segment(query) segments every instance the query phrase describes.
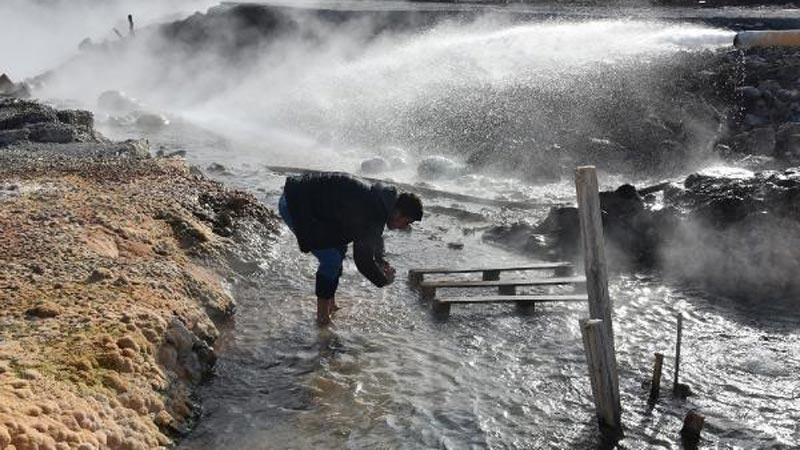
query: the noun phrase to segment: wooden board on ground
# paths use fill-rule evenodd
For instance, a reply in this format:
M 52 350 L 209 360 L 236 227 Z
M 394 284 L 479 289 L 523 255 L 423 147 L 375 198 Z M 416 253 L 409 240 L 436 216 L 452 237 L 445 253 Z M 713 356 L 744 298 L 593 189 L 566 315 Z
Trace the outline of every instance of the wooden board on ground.
M 535 270 L 558 269 L 558 268 L 571 267 L 571 263 L 565 262 L 553 262 L 551 263 L 541 263 L 522 265 L 502 267 L 472 268 L 428 268 L 410 269 L 409 274 L 415 273 L 426 274 L 443 274 L 466 273 L 471 273 L 495 271 L 514 271 Z
M 442 303 L 488 303 L 511 302 L 530 302 L 534 303 L 557 302 L 584 302 L 588 301 L 588 295 L 572 294 L 566 295 L 506 295 L 484 296 L 457 297 L 441 298 L 435 298 L 433 302 Z
M 480 281 L 460 281 L 456 280 L 436 281 L 425 281 L 420 284 L 421 288 L 464 288 L 481 287 L 528 286 L 551 285 L 580 284 L 586 283 L 586 277 L 575 276 L 577 277 L 530 278 L 532 279 L 506 280 Z
M 440 288 L 490 288 L 494 287 L 498 288 L 498 293 L 502 295 L 515 295 L 517 287 L 544 286 L 567 285 L 585 285 L 586 281 L 585 277 L 555 277 L 551 278 L 538 278 L 514 280 L 469 281 L 429 281 L 420 283 L 421 297 L 424 301 L 433 300 L 436 295 L 436 290 Z

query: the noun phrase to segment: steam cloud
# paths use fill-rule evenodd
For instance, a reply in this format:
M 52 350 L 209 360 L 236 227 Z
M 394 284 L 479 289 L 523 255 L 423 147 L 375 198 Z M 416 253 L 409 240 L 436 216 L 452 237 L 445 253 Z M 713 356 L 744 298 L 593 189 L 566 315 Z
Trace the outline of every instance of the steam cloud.
M 572 165 L 586 159 L 612 167 L 632 157 L 644 164 L 671 164 L 650 156 L 656 146 L 671 145 L 671 127 L 680 126 L 687 114 L 693 115 L 685 144 L 696 148 L 674 152 L 675 160 L 686 159 L 709 146 L 715 119 L 713 110 L 697 108 L 694 99 L 676 86 L 675 80 L 708 60 L 706 53 L 731 45 L 731 33 L 704 27 L 640 21 L 598 21 L 519 24 L 494 14 L 467 20 L 453 18 L 422 29 L 402 29 L 387 14 L 357 15 L 345 20 L 325 20 L 317 15 L 286 9 L 274 16 L 253 13 L 248 19 L 193 16 L 167 34 L 152 32 L 106 53 L 96 51 L 62 68 L 40 93 L 42 97 L 73 98 L 92 108 L 100 92 L 111 89 L 125 90 L 153 108 L 186 117 L 224 134 L 269 148 L 312 142 L 319 146 L 361 149 L 365 156 L 382 146 L 397 145 L 422 155 L 449 154 L 483 167 L 515 168 L 534 178 L 558 164 Z M 122 1 L 107 12 L 124 19 Z M 107 28 L 109 24 L 97 17 L 91 22 Z

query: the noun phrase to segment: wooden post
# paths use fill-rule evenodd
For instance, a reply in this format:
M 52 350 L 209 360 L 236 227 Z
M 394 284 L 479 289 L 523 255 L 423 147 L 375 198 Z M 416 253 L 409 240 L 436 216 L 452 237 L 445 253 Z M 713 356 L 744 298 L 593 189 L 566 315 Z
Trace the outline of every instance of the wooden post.
M 432 309 L 435 319 L 443 321 L 449 319 L 450 309 L 451 305 L 449 303 L 445 303 L 436 301 L 433 301 Z
M 512 285 L 507 285 L 509 286 L 499 286 L 498 289 L 498 293 L 501 295 L 516 295 L 516 286 Z
M 587 343 L 587 335 L 584 331 L 584 341 L 587 352 L 587 360 L 594 358 L 600 360 L 594 364 L 603 366 L 603 383 L 593 384 L 595 403 L 602 423 L 621 435 L 622 431 L 621 420 L 621 408 L 618 383 L 618 373 L 615 352 L 615 344 L 611 313 L 611 304 L 608 289 L 608 280 L 602 226 L 602 219 L 597 178 L 595 168 L 590 166 L 576 168 L 576 186 L 581 234 L 583 244 L 587 294 L 589 302 L 590 320 L 581 325 L 581 330 L 603 327 L 603 333 L 593 332 L 596 336 L 593 345 L 601 348 L 592 350 L 597 356 L 589 356 L 590 347 Z M 596 371 L 593 367 L 590 361 L 590 371 Z
M 517 311 L 523 315 L 532 315 L 535 311 L 535 302 L 515 301 Z
M 487 270 L 482 272 L 482 280 L 485 281 L 496 281 L 500 279 L 500 271 L 498 270 Z
M 422 300 L 426 301 L 430 301 L 434 299 L 436 294 L 436 288 L 431 286 L 423 286 L 421 289 L 421 296 Z
M 607 328 L 600 319 L 581 319 L 580 324 L 589 371 L 593 396 L 601 431 L 614 437 L 618 437 L 622 435 L 620 402 L 618 389 L 615 382 L 612 378 L 612 370 L 613 352 L 609 346 L 606 332 Z
M 696 449 L 700 439 L 700 435 L 704 424 L 704 416 L 697 414 L 694 410 L 690 410 L 687 414 L 684 420 L 683 426 L 680 432 L 684 448 L 689 449 Z
M 568 277 L 573 275 L 574 273 L 574 267 L 571 265 L 567 265 L 555 269 L 554 272 L 554 276 L 559 277 Z
M 607 334 L 613 348 L 614 338 L 611 316 L 611 305 L 608 290 L 607 270 L 606 266 L 601 212 L 596 172 L 594 166 L 577 167 L 576 174 L 576 185 L 581 233 L 583 243 L 587 292 L 589 301 L 590 318 L 602 320 L 607 328 Z
M 660 353 L 655 353 L 655 360 L 652 379 L 651 382 L 651 387 L 649 399 L 649 403 L 654 404 L 659 397 L 662 372 L 663 361 L 664 355 Z
M 420 284 L 424 278 L 424 273 L 411 269 L 408 273 L 408 279 L 409 283 L 412 288 L 418 288 Z
M 679 371 L 680 355 L 680 351 L 682 336 L 682 314 L 678 312 L 677 319 L 677 336 L 676 343 L 675 360 L 674 373 L 673 390 L 673 394 L 677 394 L 679 389 Z

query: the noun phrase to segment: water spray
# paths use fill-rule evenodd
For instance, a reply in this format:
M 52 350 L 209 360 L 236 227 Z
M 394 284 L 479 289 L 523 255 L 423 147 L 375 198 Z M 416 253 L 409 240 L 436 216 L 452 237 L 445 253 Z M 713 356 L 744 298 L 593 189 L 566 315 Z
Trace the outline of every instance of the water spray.
M 736 34 L 733 44 L 737 48 L 742 49 L 755 47 L 778 46 L 800 46 L 800 30 L 793 30 L 773 31 L 770 30 L 766 31 L 743 31 Z

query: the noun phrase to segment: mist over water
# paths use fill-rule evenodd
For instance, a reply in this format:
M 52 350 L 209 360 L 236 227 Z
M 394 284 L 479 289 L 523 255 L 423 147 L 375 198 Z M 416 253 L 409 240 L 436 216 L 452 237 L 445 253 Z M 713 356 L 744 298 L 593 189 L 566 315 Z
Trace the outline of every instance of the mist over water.
M 702 26 L 631 20 L 589 20 L 578 22 L 513 23 L 508 17 L 489 14 L 465 21 L 452 19 L 427 28 L 376 32 L 384 18 L 358 18 L 335 26 L 295 11 L 282 18 L 297 28 L 291 32 L 280 32 L 232 56 L 230 42 L 242 38 L 233 30 L 215 30 L 219 39 L 204 42 L 201 51 L 163 41 L 160 33 L 138 38 L 111 53 L 89 54 L 61 70 L 39 93 L 42 97 L 73 98 L 95 110 L 97 95 L 106 90 L 121 90 L 137 98 L 149 109 L 199 124 L 277 163 L 296 163 L 332 151 L 317 167 L 322 167 L 338 158 L 366 158 L 387 147 L 399 147 L 418 157 L 443 154 L 478 167 L 513 168 L 522 178 L 551 178 L 560 169 L 603 154 L 608 169 L 623 169 L 623 160 L 634 160 L 633 169 L 641 169 L 654 159 L 638 152 L 656 147 L 668 137 L 660 134 L 664 117 L 693 124 L 681 153 L 672 161 L 656 162 L 656 171 L 706 151 L 715 131 L 713 112 L 694 109 L 692 96 L 674 89 L 675 79 L 704 62 L 705 54 L 728 50 L 734 33 Z M 636 122 L 658 123 L 656 133 Z

